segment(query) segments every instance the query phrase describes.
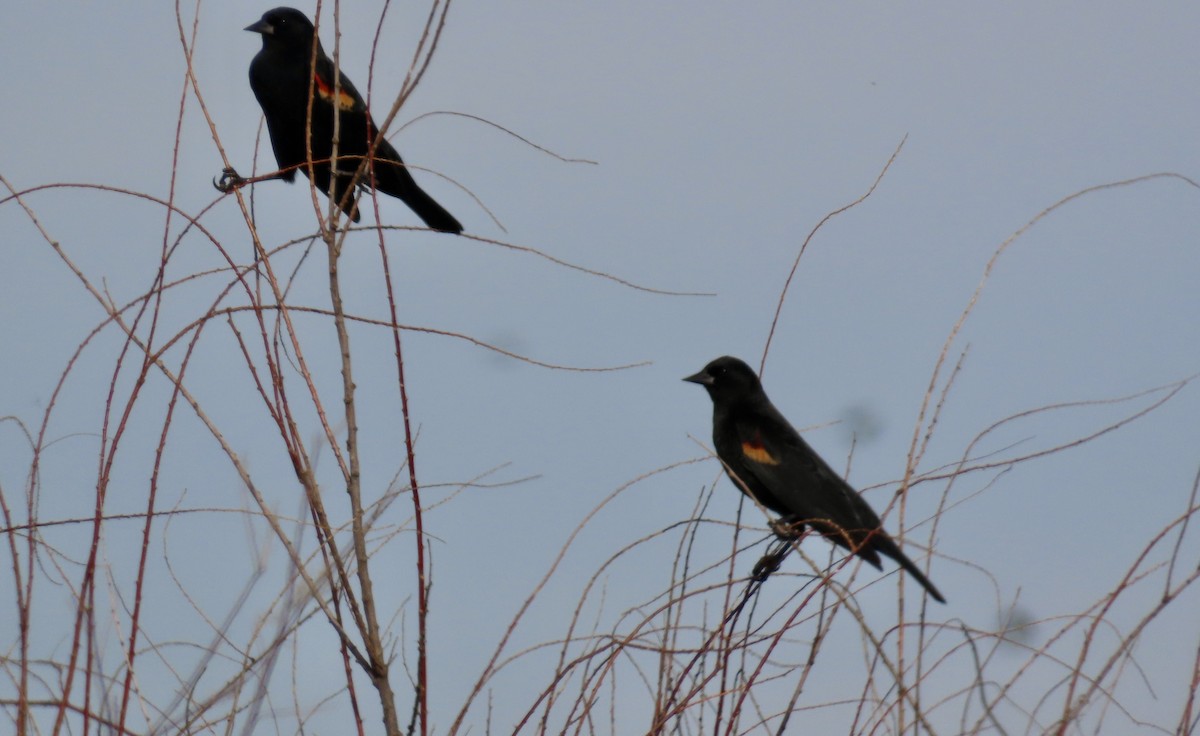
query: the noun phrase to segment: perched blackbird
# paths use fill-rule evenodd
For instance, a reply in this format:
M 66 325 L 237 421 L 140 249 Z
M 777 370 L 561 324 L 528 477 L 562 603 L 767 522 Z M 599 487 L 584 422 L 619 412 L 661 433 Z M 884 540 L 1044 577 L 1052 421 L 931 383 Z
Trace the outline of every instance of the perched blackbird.
M 796 430 L 770 402 L 753 370 L 740 359 L 727 356 L 713 360 L 700 372 L 683 379 L 704 386 L 714 403 L 713 441 L 718 455 L 734 483 L 765 507 L 783 516 L 784 525 L 797 535 L 805 524 L 881 570 L 880 553 L 894 560 L 926 589 L 935 600 L 945 603 L 943 596 L 882 528 L 882 522 L 865 500 L 804 441 Z
M 454 233 L 463 231 L 460 223 L 417 185 L 394 147 L 380 136 L 361 95 L 345 75 L 339 74 L 317 40 L 315 67 L 312 58 L 315 28 L 303 12 L 290 8 L 276 8 L 265 13 L 260 20 L 245 29 L 262 35 L 263 46 L 251 63 L 249 73 L 251 87 L 263 110 L 281 178 L 292 182 L 297 170 L 313 177 L 317 188 L 337 199 L 340 207 L 355 221 L 360 220 L 354 195 L 346 196 L 353 176 L 376 140 L 373 180 L 369 168 L 359 181 L 402 200 L 432 229 Z M 336 190 L 330 190 L 334 111 L 339 113 Z M 306 130 L 310 129 L 307 105 L 312 94 L 311 126 L 311 175 L 306 150 Z

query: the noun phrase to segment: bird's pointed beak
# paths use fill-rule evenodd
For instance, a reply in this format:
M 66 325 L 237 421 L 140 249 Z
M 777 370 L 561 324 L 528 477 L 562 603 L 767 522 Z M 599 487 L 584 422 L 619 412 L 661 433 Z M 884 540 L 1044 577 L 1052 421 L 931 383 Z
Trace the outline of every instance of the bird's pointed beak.
M 264 19 L 261 19 L 246 27 L 244 30 L 265 35 L 273 35 L 275 30 L 274 26 Z
M 712 385 L 714 379 L 710 375 L 702 371 L 682 379 L 684 381 L 698 384 L 706 386 Z

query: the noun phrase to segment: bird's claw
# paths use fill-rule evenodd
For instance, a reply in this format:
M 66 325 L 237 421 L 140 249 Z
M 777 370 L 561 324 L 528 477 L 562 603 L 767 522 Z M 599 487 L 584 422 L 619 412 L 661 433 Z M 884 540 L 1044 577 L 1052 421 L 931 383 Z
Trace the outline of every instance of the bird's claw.
M 768 524 L 771 530 L 782 543 L 778 549 L 768 552 L 758 560 L 752 571 L 751 578 L 754 582 L 762 583 L 772 574 L 779 569 L 787 555 L 791 552 L 794 543 L 804 535 L 805 529 L 805 524 L 793 516 L 769 520 Z
M 790 518 L 781 518 L 779 519 L 771 519 L 768 523 L 771 530 L 779 539 L 787 541 L 793 540 L 802 536 L 805 528 L 803 523 Z
M 246 184 L 247 180 L 242 177 L 232 167 L 226 167 L 219 178 L 214 178 L 212 183 L 215 188 L 222 193 L 226 194 L 237 189 Z

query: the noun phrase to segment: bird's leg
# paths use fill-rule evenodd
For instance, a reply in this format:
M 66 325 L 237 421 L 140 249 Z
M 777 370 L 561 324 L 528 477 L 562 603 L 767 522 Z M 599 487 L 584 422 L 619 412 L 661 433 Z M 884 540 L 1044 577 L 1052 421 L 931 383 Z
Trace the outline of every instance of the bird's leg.
M 226 167 L 219 178 L 214 178 L 212 182 L 214 187 L 219 191 L 225 194 L 229 193 L 244 186 L 274 179 L 285 178 L 295 169 L 291 168 L 286 170 L 247 178 L 241 176 L 231 167 Z
M 796 517 L 790 516 L 777 519 L 773 519 L 769 521 L 769 527 L 779 539 L 790 542 L 803 536 L 805 531 L 805 523 Z
M 769 526 L 779 542 L 779 546 L 774 550 L 769 550 L 755 565 L 752 572 L 752 580 L 762 582 L 779 568 L 796 543 L 805 535 L 805 523 L 798 518 L 793 516 L 779 519 L 773 519 L 769 522 Z

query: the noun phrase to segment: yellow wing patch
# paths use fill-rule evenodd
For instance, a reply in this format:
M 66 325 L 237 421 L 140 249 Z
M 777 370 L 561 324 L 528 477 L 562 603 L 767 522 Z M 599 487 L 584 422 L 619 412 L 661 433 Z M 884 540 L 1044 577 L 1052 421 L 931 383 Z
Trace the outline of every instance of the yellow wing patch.
M 316 91 L 319 97 L 324 100 L 334 104 L 334 88 L 320 77 L 320 75 L 314 75 Z M 345 112 L 354 109 L 355 105 L 355 99 L 343 88 L 338 91 L 336 106 Z
M 742 442 L 742 451 L 746 458 L 755 462 L 768 465 L 779 465 L 780 461 L 772 455 L 765 447 L 760 438 L 756 436 L 753 440 Z

